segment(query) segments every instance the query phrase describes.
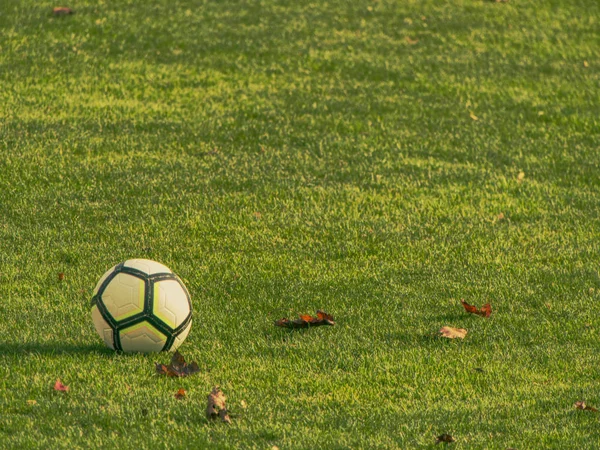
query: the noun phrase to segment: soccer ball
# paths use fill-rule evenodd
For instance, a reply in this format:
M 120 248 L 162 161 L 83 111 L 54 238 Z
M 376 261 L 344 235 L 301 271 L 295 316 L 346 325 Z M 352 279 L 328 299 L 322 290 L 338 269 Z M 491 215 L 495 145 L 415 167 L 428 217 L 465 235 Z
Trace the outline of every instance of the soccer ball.
M 127 352 L 155 352 L 173 350 L 180 346 L 189 333 L 192 322 L 191 318 L 192 312 L 190 296 L 182 281 L 167 267 L 157 262 L 144 259 L 130 259 L 111 268 L 103 275 L 94 289 L 91 314 L 96 330 L 107 346 L 115 350 Z

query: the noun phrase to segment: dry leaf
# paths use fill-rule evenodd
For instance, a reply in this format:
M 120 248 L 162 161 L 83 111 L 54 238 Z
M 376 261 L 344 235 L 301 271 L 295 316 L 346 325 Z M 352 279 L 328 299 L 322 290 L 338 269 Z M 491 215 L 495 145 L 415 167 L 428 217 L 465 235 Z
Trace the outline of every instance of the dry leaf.
M 586 68 L 590 67 L 589 66 L 589 63 L 588 62 L 584 60 L 583 62 L 583 66 Z
M 58 272 L 58 279 L 59 281 L 63 281 L 65 276 L 64 273 L 60 272 L 59 274 Z
M 64 15 L 68 15 L 73 14 L 73 10 L 67 7 L 54 7 L 53 10 L 53 14 L 59 16 Z
M 240 404 L 243 409 L 246 409 L 247 408 L 247 404 L 245 400 L 241 400 Z
M 182 388 L 180 388 L 175 395 L 175 398 L 179 400 L 184 399 L 186 395 L 186 391 Z
M 479 309 L 476 307 L 467 303 L 463 300 L 461 298 L 461 302 L 465 310 L 470 313 L 482 316 L 483 317 L 489 317 L 491 314 L 491 305 L 488 303 L 484 305 Z
M 69 391 L 69 387 L 63 384 L 60 380 L 61 379 L 57 379 L 54 385 L 54 388 L 55 390 L 64 392 Z
M 418 43 L 420 41 L 417 39 L 413 39 L 408 36 L 405 37 L 406 42 L 410 45 L 414 45 Z
M 316 317 L 308 315 L 300 315 L 298 319 L 292 321 L 286 318 L 279 319 L 275 323 L 276 326 L 290 328 L 306 328 L 314 326 L 329 325 L 335 325 L 333 316 L 318 309 Z
M 160 363 L 155 363 L 156 372 L 160 375 L 165 375 L 169 377 L 185 377 L 199 372 L 200 370 L 198 365 L 195 361 L 189 364 L 186 363 L 184 357 L 177 350 L 172 357 L 171 362 L 168 366 Z
M 439 436 L 438 436 L 435 443 L 438 444 L 442 442 L 446 443 L 450 443 L 455 442 L 455 440 L 451 435 L 447 434 L 443 434 Z
M 499 221 L 501 221 L 505 219 L 505 216 L 502 212 L 498 214 L 497 219 Z
M 517 177 L 517 182 L 521 183 L 523 181 L 525 177 L 525 173 L 522 171 L 520 171 Z
M 586 410 L 594 412 L 600 412 L 596 408 L 586 405 L 585 401 L 577 401 L 574 405 L 576 409 Z
M 27 400 L 27 404 L 31 406 L 37 405 L 37 401 L 35 400 Z
M 477 121 L 480 119 L 472 112 L 470 112 L 470 118 L 475 121 Z
M 467 333 L 467 329 L 448 327 L 450 326 L 443 326 L 439 331 L 443 337 L 450 338 L 448 339 L 453 339 L 457 338 L 464 339 Z
M 226 397 L 223 393 L 218 386 L 215 386 L 207 398 L 208 402 L 207 406 L 206 415 L 209 420 L 215 419 L 218 417 L 224 422 L 229 424 L 231 423 L 225 403 Z

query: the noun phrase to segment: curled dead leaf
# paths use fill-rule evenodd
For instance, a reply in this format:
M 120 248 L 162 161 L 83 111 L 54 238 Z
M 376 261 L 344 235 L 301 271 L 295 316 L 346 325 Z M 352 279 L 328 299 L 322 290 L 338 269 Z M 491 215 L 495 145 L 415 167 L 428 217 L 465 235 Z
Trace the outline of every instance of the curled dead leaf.
M 212 420 L 218 417 L 224 422 L 230 424 L 231 422 L 225 403 L 226 397 L 224 393 L 220 390 L 219 386 L 215 386 L 207 398 L 208 402 L 206 411 L 206 415 L 209 420 Z
M 440 335 L 444 337 L 451 339 L 460 338 L 460 339 L 464 339 L 467 333 L 467 330 L 462 328 L 456 328 L 447 326 L 443 326 L 439 331 Z
M 478 121 L 479 119 L 473 112 L 469 112 L 471 113 L 469 114 L 471 119 L 475 121 Z
M 156 372 L 160 375 L 164 375 L 168 377 L 185 377 L 199 372 L 200 370 L 198 365 L 195 361 L 189 364 L 186 363 L 184 357 L 177 351 L 173 354 L 170 365 L 166 365 L 159 363 L 155 363 Z
M 479 315 L 483 317 L 490 317 L 491 313 L 491 305 L 488 303 L 479 308 L 469 304 L 463 300 L 461 298 L 461 303 L 466 311 L 473 314 Z
M 594 412 L 599 412 L 599 410 L 593 407 L 586 405 L 585 401 L 576 401 L 574 405 L 576 409 L 586 410 Z
M 414 45 L 418 43 L 420 41 L 417 39 L 412 39 L 411 37 L 407 36 L 405 38 L 406 42 L 410 45 Z
M 59 281 L 63 281 L 65 277 L 64 273 L 60 272 L 59 274 L 58 272 L 58 279 Z
M 180 388 L 175 395 L 175 398 L 179 400 L 180 400 L 186 397 L 186 391 L 182 388 Z
M 451 435 L 447 434 L 442 434 L 436 438 L 436 444 L 442 443 L 450 443 L 455 442 L 455 440 Z

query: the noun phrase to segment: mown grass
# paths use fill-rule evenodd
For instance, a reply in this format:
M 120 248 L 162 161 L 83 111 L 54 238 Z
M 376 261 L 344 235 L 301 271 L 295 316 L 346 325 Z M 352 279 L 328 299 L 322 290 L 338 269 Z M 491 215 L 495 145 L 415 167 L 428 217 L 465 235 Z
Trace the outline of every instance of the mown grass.
M 0 8 L 0 434 L 3 447 L 12 448 L 390 448 L 434 448 L 435 436 L 448 432 L 457 439 L 452 448 L 592 448 L 598 446 L 598 415 L 573 409 L 577 399 L 599 406 L 600 295 L 599 2 L 590 0 L 494 3 L 480 0 L 434 1 L 154 1 L 73 1 L 74 16 L 52 17 L 52 1 L 2 0 Z M 180 380 L 157 378 L 153 363 L 170 355 L 117 355 L 103 347 L 89 316 L 89 297 L 97 279 L 113 264 L 131 257 L 151 258 L 167 264 L 184 279 L 193 297 L 194 328 L 180 351 L 203 368 L 200 375 Z M 274 328 L 272 320 L 320 308 L 335 314 L 337 326 L 294 332 Z M 218 383 L 227 394 L 233 425 L 209 424 L 204 417 L 206 394 Z M 458 299 L 479 305 L 490 301 L 495 312 L 489 320 L 464 314 Z M 434 337 L 442 325 L 468 328 L 468 337 L 461 343 Z M 65 395 L 51 389 L 58 376 L 71 390 Z M 184 402 L 173 398 L 179 386 L 189 391 Z

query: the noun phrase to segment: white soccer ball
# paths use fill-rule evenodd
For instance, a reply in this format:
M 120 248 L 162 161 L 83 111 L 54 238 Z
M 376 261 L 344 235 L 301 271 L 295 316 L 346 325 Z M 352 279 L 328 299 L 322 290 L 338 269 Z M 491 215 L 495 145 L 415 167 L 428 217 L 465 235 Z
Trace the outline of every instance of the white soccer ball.
M 167 267 L 157 262 L 144 259 L 131 259 L 112 267 L 102 276 L 94 290 L 92 301 L 92 317 L 96 330 L 107 346 L 118 351 L 131 352 L 154 352 L 174 350 L 180 346 L 190 332 L 192 311 L 189 293 L 180 279 Z

